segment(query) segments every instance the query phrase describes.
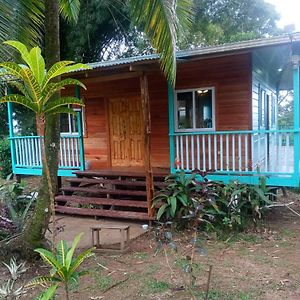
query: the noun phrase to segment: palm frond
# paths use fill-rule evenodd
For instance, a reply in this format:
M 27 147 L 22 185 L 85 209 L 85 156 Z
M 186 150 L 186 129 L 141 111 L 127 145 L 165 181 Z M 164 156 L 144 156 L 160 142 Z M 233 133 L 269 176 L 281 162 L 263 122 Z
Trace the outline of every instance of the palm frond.
M 60 12 L 63 18 L 67 20 L 67 21 L 71 23 L 75 23 L 79 20 L 78 19 L 80 8 L 80 0 L 60 0 Z
M 63 114 L 67 114 L 76 115 L 76 113 L 73 109 L 66 107 L 58 107 L 54 109 L 53 109 L 49 112 L 46 114 L 50 115 Z
M 81 63 L 74 64 L 74 62 L 72 61 L 61 61 L 56 63 L 49 69 L 49 70 L 43 82 L 43 85 L 42 86 L 44 87 L 53 79 L 57 77 L 72 71 L 83 70 L 91 68 L 86 65 Z
M 70 85 L 76 85 L 86 89 L 86 87 L 83 83 L 76 79 L 73 79 L 70 78 L 62 80 L 60 82 L 54 83 L 48 83 L 47 85 L 42 92 L 43 97 L 44 101 L 43 99 L 44 104 L 50 99 L 52 95 L 56 93 L 56 92 L 65 88 L 65 86 Z
M 13 94 L 11 95 L 7 95 L 1 98 L 0 99 L 0 103 L 6 103 L 11 102 L 19 104 L 24 106 L 28 108 L 36 113 L 38 112 L 38 105 L 29 99 L 24 96 L 17 94 Z
M 2 60 L 10 60 L 14 58 L 14 53 L 5 47 L 2 43 L 3 42 L 10 39 L 18 40 L 25 43 L 29 46 L 40 45 L 42 38 L 44 15 L 44 1 L 40 1 L 16 0 L 0 0 L 0 8 L 1 12 L 0 17 L 0 54 Z
M 75 105 L 84 106 L 84 104 L 82 100 L 75 97 L 62 97 L 53 100 L 47 103 L 44 108 L 44 112 L 47 114 L 52 112 L 51 111 L 58 108 L 59 107 L 64 107 L 70 105 Z
M 163 71 L 167 77 L 168 80 L 174 83 L 176 75 L 176 59 L 175 55 L 177 38 L 178 20 L 176 14 L 176 7 L 175 5 L 176 1 L 172 0 L 158 0 L 148 1 L 130 0 L 131 9 L 133 20 L 137 26 L 142 28 L 142 29 L 150 40 L 151 43 L 160 55 L 161 61 L 161 66 Z

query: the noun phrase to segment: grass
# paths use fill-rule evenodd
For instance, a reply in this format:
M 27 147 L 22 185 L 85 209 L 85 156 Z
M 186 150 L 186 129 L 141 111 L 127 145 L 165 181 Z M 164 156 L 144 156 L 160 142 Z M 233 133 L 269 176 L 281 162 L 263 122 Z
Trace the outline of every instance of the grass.
M 216 290 L 212 290 L 209 292 L 208 299 L 211 300 L 221 300 L 219 299 L 226 300 L 252 300 L 254 296 L 252 293 L 248 293 L 240 292 L 236 293 L 232 292 L 225 292 Z M 205 299 L 206 294 L 203 292 L 197 294 L 197 299 L 201 300 Z
M 150 279 L 146 281 L 143 287 L 143 293 L 148 294 L 154 294 L 161 293 L 165 292 L 170 289 L 170 284 L 164 281 L 160 281 L 155 279 Z

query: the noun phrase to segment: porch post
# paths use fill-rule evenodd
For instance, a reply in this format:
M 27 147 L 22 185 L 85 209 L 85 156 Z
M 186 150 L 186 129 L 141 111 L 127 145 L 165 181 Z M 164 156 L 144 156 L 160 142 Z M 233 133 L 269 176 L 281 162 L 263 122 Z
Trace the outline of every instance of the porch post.
M 151 119 L 150 106 L 149 97 L 148 82 L 147 75 L 143 72 L 140 77 L 140 81 L 141 97 L 143 114 L 144 132 L 144 161 L 146 177 L 146 189 L 147 193 L 148 213 L 149 217 L 153 217 L 154 213 L 152 206 L 152 201 L 154 194 L 153 173 L 151 159 Z
M 171 173 L 175 173 L 175 152 L 174 133 L 174 94 L 173 85 L 170 83 L 168 83 L 168 102 L 169 122 L 169 144 L 170 150 L 169 148 L 170 154 L 169 152 L 170 160 L 170 171 Z
M 293 71 L 293 75 L 294 103 L 294 131 L 295 129 L 294 136 L 294 174 L 297 180 L 299 181 L 299 171 L 300 151 L 300 139 L 299 135 L 300 123 L 300 118 L 299 97 L 299 62 L 297 62 L 294 66 Z
M 78 132 L 79 140 L 80 158 L 80 170 L 84 171 L 85 169 L 85 161 L 84 146 L 83 133 L 82 114 L 82 109 L 81 109 L 77 111 L 77 116 Z M 80 88 L 79 86 L 75 86 L 75 97 L 80 98 Z
M 13 107 L 12 102 L 8 102 L 7 104 L 8 112 L 8 117 L 9 133 L 9 137 L 11 154 L 12 168 L 14 174 L 16 163 L 16 153 L 14 137 L 13 120 Z M 9 89 L 7 89 L 7 93 L 9 94 L 10 93 Z

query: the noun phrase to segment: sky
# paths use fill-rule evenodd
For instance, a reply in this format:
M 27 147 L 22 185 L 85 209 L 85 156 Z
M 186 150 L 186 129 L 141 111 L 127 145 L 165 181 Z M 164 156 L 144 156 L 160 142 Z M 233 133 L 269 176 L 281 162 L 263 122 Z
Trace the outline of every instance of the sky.
M 296 31 L 300 31 L 300 0 L 266 0 L 266 2 L 268 2 L 274 5 L 275 5 L 277 12 L 279 12 L 281 16 L 281 18 L 279 22 L 278 21 L 278 26 L 282 28 L 286 25 L 293 23 L 294 23 Z

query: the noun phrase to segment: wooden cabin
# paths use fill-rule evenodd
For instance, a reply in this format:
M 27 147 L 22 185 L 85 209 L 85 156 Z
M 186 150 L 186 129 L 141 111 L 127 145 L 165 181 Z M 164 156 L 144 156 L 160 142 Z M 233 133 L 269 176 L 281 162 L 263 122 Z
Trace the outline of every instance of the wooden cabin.
M 77 177 L 96 180 L 107 178 L 114 181 L 121 177 L 129 182 L 145 175 L 148 184 L 145 191 L 148 201 L 147 209 L 150 216 L 151 201 L 157 178 L 162 178 L 165 174 L 183 170 L 188 173 L 195 169 L 209 171 L 208 178 L 223 181 L 236 180 L 256 185 L 260 176 L 266 176 L 268 185 L 273 186 L 299 186 L 299 76 L 300 34 L 283 36 L 194 49 L 177 53 L 177 77 L 175 87 L 168 83 L 161 71 L 157 55 L 148 55 L 90 64 L 91 70 L 69 74 L 83 81 L 87 85 L 87 90 L 66 91 L 67 94 L 75 93 L 84 99 L 85 107 L 78 114 L 77 118 L 65 115 L 62 119 L 62 127 L 59 176 L 72 176 L 77 169 Z M 39 149 L 39 137 L 24 137 L 14 136 L 11 129 L 11 142 L 14 174 L 41 174 L 41 163 Z M 290 128 L 278 128 L 278 99 L 283 92 L 292 90 L 294 97 L 294 119 Z M 77 178 L 67 192 L 76 192 L 81 181 Z M 12 115 L 12 107 L 10 103 L 8 114 Z

